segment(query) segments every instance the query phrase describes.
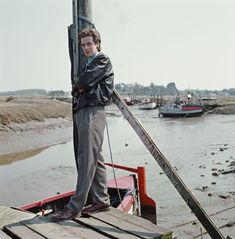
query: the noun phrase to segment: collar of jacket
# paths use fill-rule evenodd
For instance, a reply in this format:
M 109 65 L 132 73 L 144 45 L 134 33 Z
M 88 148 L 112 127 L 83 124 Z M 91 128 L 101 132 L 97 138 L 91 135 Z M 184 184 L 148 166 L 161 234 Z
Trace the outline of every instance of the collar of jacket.
M 87 60 L 87 65 L 89 65 L 100 53 L 101 52 L 97 52 L 91 56 L 87 58 L 88 62 Z

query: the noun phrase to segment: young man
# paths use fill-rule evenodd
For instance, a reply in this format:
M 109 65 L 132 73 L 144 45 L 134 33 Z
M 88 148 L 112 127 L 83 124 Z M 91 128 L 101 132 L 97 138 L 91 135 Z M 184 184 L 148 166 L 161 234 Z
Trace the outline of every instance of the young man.
M 65 208 L 61 211 L 52 215 L 51 220 L 55 222 L 74 218 L 77 214 L 81 212 L 84 214 L 98 212 L 107 209 L 110 205 L 109 196 L 107 192 L 107 186 L 106 171 L 103 158 L 101 154 L 106 118 L 105 107 L 110 101 L 113 91 L 113 84 L 114 76 L 111 63 L 109 58 L 101 52 L 101 42 L 99 33 L 94 29 L 90 29 L 86 28 L 79 33 L 80 42 L 84 54 L 88 60 L 83 72 L 79 76 L 72 90 L 72 94 L 76 97 L 77 103 L 74 109 L 74 135 L 76 145 L 75 156 L 78 173 L 76 191 Z M 83 208 L 86 203 L 89 191 L 92 197 L 92 204 L 87 207 Z

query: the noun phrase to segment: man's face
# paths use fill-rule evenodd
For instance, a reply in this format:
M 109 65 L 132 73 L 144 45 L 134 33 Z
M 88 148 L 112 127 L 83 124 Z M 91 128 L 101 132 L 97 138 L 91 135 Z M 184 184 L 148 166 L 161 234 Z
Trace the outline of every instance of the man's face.
M 93 55 L 98 52 L 98 48 L 97 50 L 98 44 L 95 44 L 92 37 L 90 36 L 86 36 L 88 37 L 81 38 L 81 46 L 85 56 L 88 57 L 92 56 Z

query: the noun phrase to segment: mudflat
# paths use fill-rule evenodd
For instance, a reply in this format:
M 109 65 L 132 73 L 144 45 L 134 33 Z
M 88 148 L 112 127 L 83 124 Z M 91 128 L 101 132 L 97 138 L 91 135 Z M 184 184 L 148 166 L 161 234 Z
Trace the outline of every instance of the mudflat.
M 71 99 L 58 100 L 54 98 L 46 97 L 15 97 L 7 96 L 9 97 L 2 96 L 0 100 L 0 159 L 1 163 L 8 161 L 14 161 L 14 159 L 24 158 L 26 154 L 29 155 L 30 153 L 34 154 L 35 150 L 39 150 L 49 146 L 64 142 L 71 140 L 72 135 L 72 131 L 71 127 L 72 125 Z M 230 96 L 224 97 L 217 97 L 217 107 L 206 113 L 211 114 L 223 114 L 227 115 L 231 114 L 235 114 L 235 96 Z
M 72 122 L 71 115 L 71 104 L 66 102 L 60 101 L 55 99 L 39 97 L 0 97 L 0 162 L 3 164 L 28 157 L 35 154 L 37 150 L 42 150 L 46 147 L 71 140 L 72 131 L 71 128 Z

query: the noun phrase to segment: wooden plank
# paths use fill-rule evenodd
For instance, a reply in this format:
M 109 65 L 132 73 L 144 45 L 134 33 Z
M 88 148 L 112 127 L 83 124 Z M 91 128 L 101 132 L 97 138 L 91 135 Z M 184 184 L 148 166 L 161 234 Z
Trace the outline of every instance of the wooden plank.
M 0 238 L 3 239 L 11 239 L 11 237 L 10 237 L 5 233 L 1 230 L 0 231 Z
M 136 216 L 121 212 L 122 211 L 112 208 L 108 211 L 105 211 L 89 215 L 91 216 L 91 217 L 106 223 L 112 226 L 129 233 L 138 237 L 147 239 L 148 238 L 172 238 L 172 232 L 162 228 L 142 218 L 140 218 Z
M 138 239 L 143 237 L 138 237 L 120 229 L 109 224 L 91 217 L 85 218 L 87 217 L 82 217 L 76 219 L 77 222 L 82 224 L 86 226 L 87 227 L 91 228 L 96 231 L 102 234 L 107 236 L 108 238 L 119 239 Z
M 14 224 L 6 225 L 4 228 L 11 236 L 15 238 L 15 235 L 17 238 L 28 239 L 44 239 L 46 238 L 42 236 L 36 232 L 25 226 L 20 223 L 12 223 Z
M 36 231 L 42 235 L 46 238 L 55 239 L 66 239 L 64 238 L 73 239 L 88 239 L 92 238 L 99 239 L 105 239 L 109 238 L 96 232 L 88 228 L 71 220 L 68 220 L 63 222 L 57 223 L 51 222 L 50 223 L 49 218 L 43 217 L 39 217 L 28 220 L 22 221 L 21 222 L 21 223 L 32 229 Z
M 5 225 L 13 223 L 18 222 L 21 220 L 28 219 L 35 217 L 36 215 L 31 213 L 22 211 L 15 209 L 3 206 L 0 206 L 0 229 L 2 229 Z
M 140 226 L 144 228 L 153 232 L 159 233 L 162 234 L 168 234 L 172 233 L 170 230 L 163 228 L 155 224 L 150 221 L 140 217 L 134 215 L 128 214 L 114 208 L 110 208 L 110 210 L 105 212 L 106 214 L 114 216 L 121 219 L 122 220 L 126 221 L 135 225 Z

